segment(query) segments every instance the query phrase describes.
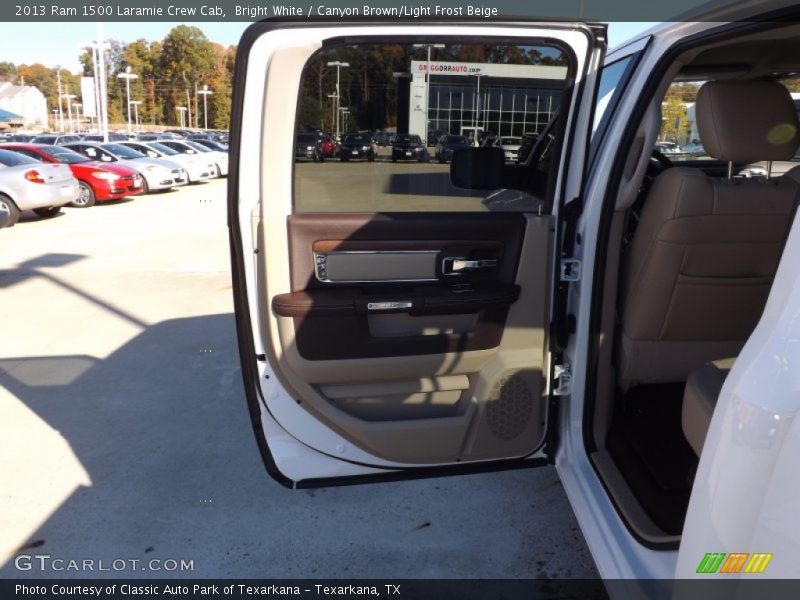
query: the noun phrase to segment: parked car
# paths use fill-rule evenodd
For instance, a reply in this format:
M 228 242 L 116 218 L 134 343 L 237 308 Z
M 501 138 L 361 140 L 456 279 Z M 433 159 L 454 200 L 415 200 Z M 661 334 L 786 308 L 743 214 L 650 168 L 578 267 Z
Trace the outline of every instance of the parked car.
M 428 147 L 435 147 L 439 140 L 442 136 L 447 134 L 449 132 L 439 129 L 433 130 L 428 131 L 427 140 L 426 142 Z
M 295 137 L 295 160 L 300 159 L 310 160 L 314 162 L 322 162 L 325 158 L 325 153 L 321 146 L 321 141 L 316 133 L 298 133 Z
M 32 143 L 55 145 L 62 145 L 67 143 L 76 142 L 81 140 L 81 136 L 76 134 L 42 134 L 33 137 L 30 141 Z
M 80 137 L 80 141 L 93 142 L 104 143 L 105 141 L 102 134 L 86 134 Z M 127 141 L 129 137 L 125 134 L 109 132 L 107 141 L 110 142 Z M 73 141 L 78 141 L 76 140 L 70 140 Z
M 675 142 L 662 141 L 660 142 L 655 142 L 654 149 L 662 154 L 678 154 L 682 153 L 681 147 Z
M 539 138 L 539 134 L 534 132 L 523 134 L 520 140 L 520 145 L 517 151 L 517 163 L 525 163 Z
M 184 139 L 177 134 L 165 132 L 161 133 L 157 132 L 143 132 L 136 135 L 136 140 L 141 141 L 156 141 L 169 140 Z
M 184 139 L 188 137 L 192 133 L 190 130 L 182 129 L 167 129 L 164 133 L 172 134 L 177 139 Z
M 204 154 L 210 155 L 207 157 L 214 162 L 217 168 L 216 176 L 221 177 L 227 176 L 228 172 L 228 153 L 211 150 L 202 145 L 190 140 L 162 140 L 160 143 L 180 153 L 189 155 Z
M 0 229 L 7 227 L 11 225 L 11 214 L 9 204 L 2 201 L 2 199 L 0 196 Z
M 192 141 L 211 150 L 227 153 L 229 150 L 228 145 L 217 141 L 213 139 L 200 138 L 191 140 Z
M 93 160 L 65 146 L 29 144 L 12 144 L 0 144 L 0 148 L 16 152 L 45 163 L 56 163 L 68 165 L 73 175 L 79 181 L 79 195 L 70 205 L 74 207 L 89 207 L 98 202 L 114 200 L 143 193 L 143 179 L 136 170 L 117 163 L 105 163 Z
M 320 136 L 319 143 L 325 158 L 335 158 L 338 154 L 339 146 L 330 134 L 325 134 Z
M 435 144 L 435 158 L 440 163 L 449 162 L 452 158 L 453 153 L 456 149 L 472 147 L 467 137 L 462 135 L 444 134 L 438 140 Z
M 511 162 L 517 162 L 521 141 L 521 137 L 507 136 L 499 136 L 494 139 L 494 145 L 504 150 L 505 160 Z
M 160 190 L 167 190 L 177 186 L 186 185 L 189 181 L 185 170 L 180 164 L 159 159 L 150 158 L 128 147 L 118 143 L 101 144 L 89 142 L 78 142 L 65 145 L 70 148 L 94 160 L 104 163 L 119 163 L 137 171 L 143 177 L 143 193 Z
M 340 161 L 347 161 L 353 159 L 365 159 L 370 162 L 374 161 L 375 157 L 375 148 L 373 140 L 370 134 L 366 133 L 348 133 L 343 135 L 339 150 L 339 155 Z
M 374 138 L 376 145 L 381 146 L 379 147 L 384 147 L 392 145 L 392 143 L 390 140 L 390 134 L 384 131 L 379 131 L 374 134 Z
M 400 160 L 411 160 L 421 162 L 429 161 L 429 157 L 424 144 L 419 135 L 413 134 L 397 134 L 393 146 L 392 144 L 391 158 L 394 163 Z
M 703 146 L 699 140 L 692 140 L 691 142 L 681 147 L 682 153 L 691 155 L 700 156 L 705 155 L 705 150 Z
M 67 165 L 42 163 L 24 155 L 10 150 L 0 149 L 0 206 L 3 212 L 8 212 L 7 226 L 12 226 L 17 222 L 22 211 L 33 210 L 39 217 L 50 218 L 59 213 L 63 205 L 73 202 L 79 195 L 78 182 Z
M 5 137 L 4 142 L 11 142 L 26 143 L 31 141 L 35 136 L 32 134 L 10 134 Z
M 215 162 L 202 153 L 190 155 L 181 153 L 161 143 L 157 142 L 128 141 L 120 143 L 148 157 L 155 159 L 165 159 L 166 161 L 178 163 L 186 170 L 189 183 L 194 183 L 207 180 L 217 176 L 217 170 Z

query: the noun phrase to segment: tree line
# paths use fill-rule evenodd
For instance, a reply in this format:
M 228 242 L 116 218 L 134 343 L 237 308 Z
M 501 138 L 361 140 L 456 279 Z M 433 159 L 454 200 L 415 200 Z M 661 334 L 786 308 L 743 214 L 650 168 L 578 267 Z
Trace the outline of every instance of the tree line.
M 180 119 L 176 106 L 188 106 L 192 119 L 186 126 L 203 125 L 203 100 L 194 91 L 206 85 L 212 93 L 207 99 L 209 128 L 227 129 L 229 125 L 232 83 L 236 50 L 235 46 L 226 46 L 210 41 L 200 29 L 193 26 L 181 25 L 172 29 L 163 40 L 150 42 L 142 38 L 128 44 L 111 39 L 105 54 L 107 74 L 108 114 L 110 123 L 124 123 L 127 119 L 125 80 L 118 79 L 116 74 L 124 72 L 128 66 L 139 77 L 131 82 L 131 100 L 142 101 L 138 108 L 140 123 L 147 125 L 179 125 Z M 58 76 L 61 80 L 62 93 L 74 94 L 80 98 L 80 76 L 93 76 L 92 50 L 86 47 L 79 57 L 83 72 L 73 73 L 63 68 L 50 68 L 40 64 L 18 65 L 8 62 L 0 62 L 0 78 L 37 87 L 46 96 L 49 111 L 58 108 Z

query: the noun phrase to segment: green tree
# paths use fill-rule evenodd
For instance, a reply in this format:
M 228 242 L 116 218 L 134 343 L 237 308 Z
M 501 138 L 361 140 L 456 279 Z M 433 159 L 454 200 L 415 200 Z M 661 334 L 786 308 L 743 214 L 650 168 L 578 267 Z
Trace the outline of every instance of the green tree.
M 7 61 L 2 61 L 4 62 L 0 62 L 0 79 L 12 80 L 16 79 L 17 75 L 17 68 L 15 64 Z
M 193 122 L 197 122 L 197 97 L 195 93 L 196 88 L 209 83 L 215 72 L 216 61 L 213 46 L 200 29 L 194 26 L 180 25 L 171 30 L 163 41 L 159 65 L 164 86 L 164 117 L 170 122 L 177 122 L 176 107 L 189 103 Z

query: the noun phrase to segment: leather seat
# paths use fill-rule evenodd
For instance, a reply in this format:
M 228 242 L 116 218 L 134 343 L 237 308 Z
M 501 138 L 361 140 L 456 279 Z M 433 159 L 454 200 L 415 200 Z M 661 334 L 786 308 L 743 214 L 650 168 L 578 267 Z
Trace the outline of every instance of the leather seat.
M 684 392 L 682 410 L 682 428 L 684 435 L 697 456 L 700 456 L 711 420 L 720 392 L 735 359 L 725 359 L 709 363 L 695 370 L 689 375 Z
M 625 258 L 621 303 L 618 383 L 624 390 L 638 383 L 678 382 L 685 380 L 694 367 L 719 358 L 737 355 L 758 321 L 763 310 L 800 195 L 800 172 L 796 167 L 780 177 L 768 179 L 712 178 L 697 169 L 677 167 L 665 170 L 656 179 L 644 205 L 639 224 Z M 699 134 L 708 155 L 719 160 L 737 162 L 788 160 L 794 156 L 800 143 L 799 123 L 789 91 L 778 83 L 765 80 L 746 81 L 716 81 L 705 84 L 698 92 L 696 110 Z

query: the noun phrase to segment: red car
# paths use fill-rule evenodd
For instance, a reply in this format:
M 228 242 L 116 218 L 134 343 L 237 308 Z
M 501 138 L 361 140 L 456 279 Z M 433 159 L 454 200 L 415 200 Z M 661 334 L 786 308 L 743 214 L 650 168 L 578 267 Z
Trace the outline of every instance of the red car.
M 325 135 L 320 138 L 320 145 L 323 153 L 326 158 L 332 158 L 336 156 L 338 151 L 338 147 L 336 143 L 331 136 Z
M 80 187 L 80 196 L 69 206 L 88 207 L 99 201 L 107 201 L 141 194 L 143 190 L 143 181 L 141 175 L 131 168 L 114 163 L 110 164 L 92 160 L 74 151 L 62 146 L 39 144 L 8 143 L 0 144 L 0 148 L 13 151 L 47 163 L 61 163 L 69 166 Z

